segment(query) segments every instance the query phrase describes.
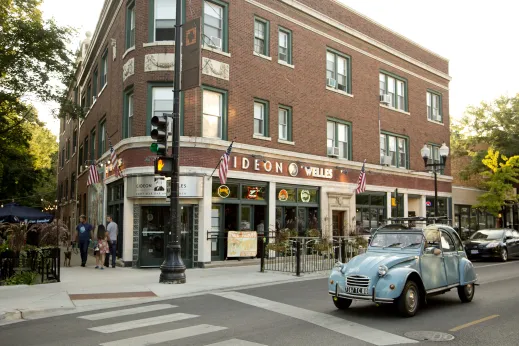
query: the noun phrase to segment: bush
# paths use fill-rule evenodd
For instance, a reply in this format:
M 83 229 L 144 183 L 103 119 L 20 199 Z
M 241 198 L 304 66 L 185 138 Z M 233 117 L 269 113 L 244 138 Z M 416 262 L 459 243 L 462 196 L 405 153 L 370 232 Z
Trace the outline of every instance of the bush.
M 38 277 L 38 273 L 37 272 L 27 271 L 20 271 L 10 278 L 5 280 L 5 285 L 34 285 L 36 282 Z

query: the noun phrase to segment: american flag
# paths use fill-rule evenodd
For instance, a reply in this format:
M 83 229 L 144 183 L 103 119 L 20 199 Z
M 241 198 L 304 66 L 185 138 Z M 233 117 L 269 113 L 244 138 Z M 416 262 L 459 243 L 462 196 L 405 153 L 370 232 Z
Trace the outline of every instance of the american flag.
M 89 186 L 91 185 L 99 182 L 99 175 L 97 171 L 96 165 L 90 165 L 89 172 L 89 176 L 87 182 L 87 186 Z
M 366 189 L 366 183 L 365 164 L 366 160 L 365 159 L 359 176 L 358 183 L 358 185 L 356 191 L 357 194 L 364 192 Z
M 232 141 L 231 143 L 224 154 L 222 155 L 220 163 L 219 172 L 220 184 L 225 184 L 227 179 L 228 167 L 229 159 L 231 154 L 233 142 L 235 141 Z
M 117 160 L 118 160 L 117 157 L 116 153 L 111 143 L 110 136 L 109 138 L 108 133 L 106 133 L 110 149 L 111 156 L 110 157 L 110 161 L 114 167 L 115 171 L 115 176 L 117 177 L 121 177 L 122 175 L 122 174 L 119 168 Z

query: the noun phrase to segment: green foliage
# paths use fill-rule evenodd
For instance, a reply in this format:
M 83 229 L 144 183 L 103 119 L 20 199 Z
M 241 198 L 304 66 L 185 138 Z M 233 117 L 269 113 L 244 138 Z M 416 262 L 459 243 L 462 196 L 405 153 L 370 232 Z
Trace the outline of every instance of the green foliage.
M 38 277 L 38 273 L 37 272 L 29 271 L 20 271 L 10 278 L 5 280 L 5 285 L 34 285 L 36 282 Z
M 490 148 L 482 163 L 486 166 L 488 170 L 481 173 L 485 180 L 484 183 L 487 192 L 478 197 L 479 203 L 475 207 L 484 209 L 496 216 L 507 202 L 517 202 L 517 196 L 513 194 L 513 183 L 519 183 L 518 175 L 519 159 L 519 155 L 514 156 L 509 158 Z

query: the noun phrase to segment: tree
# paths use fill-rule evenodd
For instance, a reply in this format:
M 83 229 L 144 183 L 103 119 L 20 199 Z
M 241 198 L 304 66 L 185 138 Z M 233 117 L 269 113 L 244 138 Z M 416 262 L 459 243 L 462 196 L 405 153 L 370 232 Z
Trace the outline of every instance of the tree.
M 519 143 L 519 93 L 513 97 L 503 96 L 489 103 L 482 102 L 479 107 L 469 107 L 460 122 L 452 126 L 451 143 L 453 151 L 453 155 L 468 156 L 472 158 L 471 162 L 460 172 L 460 178 L 466 179 L 487 169 L 483 162 L 487 154 L 488 146 L 506 156 L 510 157 L 518 153 Z
M 487 192 L 478 197 L 479 203 L 475 207 L 484 209 L 496 216 L 498 215 L 504 205 L 509 202 L 517 202 L 517 197 L 513 192 L 513 183 L 519 183 L 519 171 L 519 154 L 509 158 L 505 155 L 501 155 L 499 151 L 495 151 L 490 147 L 486 156 L 482 162 L 488 169 L 481 173 L 485 180 L 483 184 L 486 188 Z

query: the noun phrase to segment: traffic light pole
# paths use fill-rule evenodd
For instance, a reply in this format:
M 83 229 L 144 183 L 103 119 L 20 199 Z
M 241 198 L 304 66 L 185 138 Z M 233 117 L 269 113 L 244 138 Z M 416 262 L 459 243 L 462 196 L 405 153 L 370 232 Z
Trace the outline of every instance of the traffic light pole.
M 181 232 L 180 222 L 179 183 L 179 162 L 180 140 L 180 116 L 179 112 L 180 84 L 180 74 L 181 50 L 182 46 L 181 37 L 181 29 L 182 25 L 181 21 L 182 1 L 176 1 L 175 44 L 174 87 L 173 127 L 172 140 L 173 167 L 171 177 L 170 217 L 170 235 L 166 249 L 166 257 L 164 262 L 161 267 L 160 283 L 177 284 L 182 284 L 186 282 L 185 272 L 186 268 L 181 257 L 181 246 L 180 242 Z

